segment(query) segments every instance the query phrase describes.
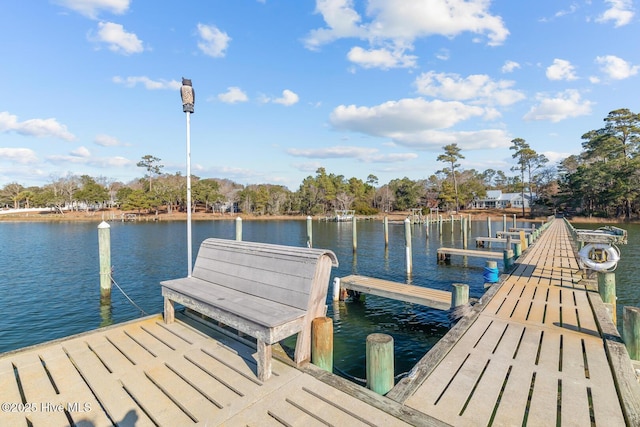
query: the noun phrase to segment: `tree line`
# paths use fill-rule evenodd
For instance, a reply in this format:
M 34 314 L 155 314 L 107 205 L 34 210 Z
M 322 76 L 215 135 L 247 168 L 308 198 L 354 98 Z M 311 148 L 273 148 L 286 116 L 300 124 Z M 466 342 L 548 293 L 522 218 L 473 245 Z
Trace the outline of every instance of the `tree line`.
M 328 215 L 339 209 L 352 209 L 361 215 L 371 215 L 382 212 L 405 211 L 412 208 L 457 210 L 469 207 L 474 199 L 483 199 L 489 190 L 500 190 L 504 193 L 520 193 L 524 200 L 526 194 L 533 200 L 532 213 L 547 214 L 559 211 L 597 216 L 630 218 L 638 214 L 640 191 L 640 115 L 623 108 L 609 113 L 602 128 L 586 132 L 582 137 L 582 153 L 565 158 L 557 167 L 548 165 L 548 159 L 534 150 L 522 137 L 513 139 L 510 147 L 515 164 L 510 170 L 512 176 L 500 170 L 462 169 L 458 161 L 465 158 L 462 151 L 455 143 L 444 146 L 437 159 L 444 167 L 423 180 L 412 180 L 406 177 L 380 184 L 377 177 L 371 173 L 365 180 L 330 173 L 323 167 L 317 169 L 315 176 L 306 177 L 295 192 L 281 185 L 265 184 L 242 185 L 226 179 L 192 177 L 192 211 L 215 212 L 243 212 L 258 215 Z M 51 182 L 41 187 L 25 187 L 16 182 L 6 184 L 0 191 L 0 203 L 5 207 L 50 207 L 54 209 L 101 209 L 117 207 L 123 210 L 144 213 L 186 211 L 186 178 L 179 173 L 165 174 L 160 158 L 146 154 L 136 165 L 146 171 L 144 176 L 127 183 L 103 177 L 70 174 L 51 178 Z

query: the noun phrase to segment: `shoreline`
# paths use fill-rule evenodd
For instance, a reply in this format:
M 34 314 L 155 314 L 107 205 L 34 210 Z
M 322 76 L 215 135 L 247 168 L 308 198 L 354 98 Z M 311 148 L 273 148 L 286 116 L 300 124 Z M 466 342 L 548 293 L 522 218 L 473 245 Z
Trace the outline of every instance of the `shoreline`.
M 141 214 L 116 210 L 106 210 L 102 211 L 68 211 L 63 214 L 51 211 L 28 212 L 0 214 L 0 222 L 86 222 L 119 221 L 127 214 L 132 214 L 136 217 L 135 221 L 187 221 L 187 214 L 183 212 L 168 213 L 164 212 L 158 214 L 150 213 Z M 271 215 L 229 214 L 196 212 L 192 214 L 192 221 L 201 221 L 236 220 L 239 216 L 243 220 L 254 221 L 297 220 L 302 221 L 307 219 L 307 215 Z M 507 215 L 507 221 L 511 221 L 515 213 L 518 221 L 531 222 L 543 222 L 547 217 L 522 218 L 521 211 L 510 209 L 508 210 L 469 210 L 463 211 L 464 215 L 470 214 L 473 220 L 484 220 L 488 217 L 495 221 L 502 221 L 503 215 Z M 623 219 L 612 218 L 580 217 L 576 216 L 568 220 L 573 223 L 591 223 L 616 224 L 637 223 L 638 220 L 627 221 Z M 386 215 L 391 222 L 403 222 L 411 213 L 399 211 Z M 362 217 L 375 221 L 383 221 L 385 213 Z M 312 217 L 314 221 L 324 220 L 326 215 L 317 215 Z M 451 214 L 444 213 L 443 217 L 448 220 Z M 454 214 L 458 219 L 460 214 Z

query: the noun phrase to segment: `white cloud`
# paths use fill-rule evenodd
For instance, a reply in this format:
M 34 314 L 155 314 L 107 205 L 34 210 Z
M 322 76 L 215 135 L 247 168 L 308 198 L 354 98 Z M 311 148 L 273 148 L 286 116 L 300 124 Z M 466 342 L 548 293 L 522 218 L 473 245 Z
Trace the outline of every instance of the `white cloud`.
M 402 50 L 391 51 L 387 49 L 374 49 L 366 50 L 358 46 L 351 48 L 346 57 L 352 62 L 359 65 L 364 68 L 379 68 L 383 69 L 398 68 L 408 68 L 416 66 L 416 56 L 409 55 L 405 55 Z
M 90 151 L 85 147 L 81 146 L 76 149 L 70 152 L 71 156 L 86 158 L 90 157 L 91 155 Z
M 129 144 L 120 141 L 116 138 L 112 136 L 104 134 L 100 134 L 95 136 L 94 143 L 97 145 L 105 147 L 128 146 Z
M 25 148 L 4 148 L 0 147 L 0 160 L 13 162 L 23 164 L 28 164 L 37 162 L 38 159 L 36 154 L 33 150 Z
M 227 92 L 218 94 L 217 97 L 221 102 L 232 104 L 240 102 L 244 102 L 248 101 L 247 95 L 238 87 L 228 87 Z
M 4 112 L 0 112 L 0 132 L 9 132 L 13 131 L 19 134 L 27 136 L 46 137 L 53 137 L 69 141 L 73 141 L 77 138 L 68 131 L 66 126 L 59 123 L 55 118 L 43 119 L 30 119 L 19 123 L 17 116 Z
M 181 82 L 174 80 L 167 80 L 161 79 L 157 80 L 153 80 L 148 77 L 144 76 L 132 76 L 124 78 L 119 76 L 115 76 L 111 79 L 114 83 L 121 84 L 127 87 L 133 88 L 138 84 L 144 85 L 146 89 L 151 90 L 162 90 L 166 89 L 173 90 L 178 90 L 182 86 Z
M 567 81 L 576 80 L 577 78 L 574 71 L 574 67 L 569 61 L 555 58 L 552 65 L 548 67 L 546 71 L 546 75 L 549 80 L 565 80 Z
M 362 132 L 370 135 L 383 136 L 391 136 L 398 132 L 416 132 L 428 129 L 439 129 L 451 127 L 459 122 L 475 116 L 480 116 L 484 115 L 484 108 L 469 106 L 459 102 L 427 101 L 421 98 L 412 98 L 395 101 L 389 101 L 373 107 L 358 107 L 354 105 L 347 106 L 343 105 L 336 107 L 330 116 L 330 123 L 338 129 Z
M 501 70 L 502 73 L 510 73 L 514 71 L 516 69 L 521 68 L 520 64 L 514 61 L 509 60 L 508 59 L 502 67 Z
M 198 23 L 197 28 L 198 35 L 200 39 L 197 44 L 199 49 L 205 54 L 212 57 L 224 57 L 230 41 L 232 40 L 226 33 L 221 31 L 215 26 Z
M 124 14 L 129 8 L 130 0 L 55 0 L 54 2 L 62 6 L 75 11 L 91 19 L 96 19 L 100 11 L 106 11 L 115 14 Z
M 108 45 L 108 49 L 114 52 L 127 55 L 144 52 L 144 47 L 142 41 L 137 38 L 136 34 L 125 31 L 123 25 L 110 22 L 98 22 L 97 36 L 89 35 L 89 40 L 96 42 L 105 43 Z
M 587 100 L 582 100 L 579 92 L 575 90 L 566 90 L 557 94 L 553 97 L 548 97 L 543 94 L 538 95 L 538 104 L 532 107 L 528 113 L 523 118 L 526 120 L 546 120 L 555 123 L 570 118 L 587 115 L 591 113 L 591 107 L 595 104 Z
M 597 56 L 595 62 L 601 65 L 601 71 L 605 73 L 609 78 L 617 80 L 622 80 L 637 74 L 640 66 L 633 66 L 625 60 L 613 55 L 609 55 L 605 56 Z
M 632 9 L 632 0 L 605 0 L 611 7 L 596 19 L 596 22 L 606 23 L 613 20 L 615 27 L 620 27 L 629 24 L 632 20 L 634 13 Z
M 343 158 L 354 159 L 368 163 L 393 163 L 406 161 L 415 159 L 419 156 L 414 153 L 399 153 L 381 154 L 378 149 L 374 148 L 347 146 L 336 146 L 316 149 L 290 149 L 286 152 L 295 157 L 302 157 L 316 159 L 345 159 Z
M 424 73 L 417 77 L 415 82 L 418 93 L 433 97 L 440 97 L 451 100 L 463 101 L 471 101 L 478 104 L 501 105 L 501 106 L 510 105 L 524 99 L 525 95 L 521 92 L 510 88 L 514 85 L 513 81 L 505 80 L 493 81 L 489 75 L 470 75 L 464 78 L 457 74 L 451 73 L 437 73 L 432 71 Z
M 356 11 L 352 0 L 316 0 L 316 12 L 323 16 L 326 27 L 312 30 L 304 40 L 305 47 L 315 51 L 321 46 L 343 38 L 355 38 L 368 41 L 370 45 L 370 49 L 352 48 L 348 58 L 360 65 L 370 67 L 392 68 L 389 64 L 415 64 L 415 57 L 404 55 L 405 51 L 413 49 L 413 43 L 417 38 L 439 35 L 451 38 L 468 31 L 479 36 L 486 36 L 488 45 L 501 45 L 505 40 L 509 33 L 501 18 L 490 14 L 489 10 L 490 2 L 483 0 L 432 0 L 419 2 L 402 0 L 369 0 L 366 7 L 366 16 L 371 20 L 364 23 L 362 16 Z
M 290 90 L 286 89 L 282 91 L 282 97 L 273 100 L 273 102 L 279 104 L 287 106 L 290 106 L 296 104 L 299 100 L 299 96 L 295 93 Z

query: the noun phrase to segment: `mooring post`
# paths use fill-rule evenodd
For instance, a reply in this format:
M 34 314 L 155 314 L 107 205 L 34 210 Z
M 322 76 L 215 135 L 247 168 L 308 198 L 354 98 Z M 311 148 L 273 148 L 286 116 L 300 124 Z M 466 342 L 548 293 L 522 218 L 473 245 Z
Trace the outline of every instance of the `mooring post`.
M 513 264 L 514 253 L 513 250 L 509 249 L 505 249 L 503 255 L 503 257 L 505 272 L 510 270 L 512 268 Z
M 352 219 L 352 240 L 353 252 L 356 252 L 357 248 L 357 220 L 355 214 Z
M 392 336 L 386 334 L 374 333 L 367 336 L 366 343 L 366 374 L 367 388 L 379 394 L 384 395 L 392 389 L 394 385 L 394 341 Z
M 103 221 L 98 225 L 100 275 L 100 290 L 101 300 L 110 297 L 111 287 L 111 261 L 110 238 L 110 226 L 107 222 Z
M 461 218 L 461 225 L 463 244 L 463 248 L 467 250 L 468 244 L 468 236 L 467 223 L 467 219 L 465 218 Z
M 521 250 L 524 251 L 528 248 L 528 241 L 524 231 L 520 229 L 519 234 L 521 245 Z
M 516 228 L 517 226 L 516 218 L 517 218 L 516 214 L 513 214 L 513 228 Z
M 438 215 L 438 226 L 439 236 L 442 236 L 443 228 L 443 220 L 442 215 Z
M 388 218 L 385 214 L 383 222 L 384 237 L 385 247 L 386 249 L 388 246 L 389 239 L 388 234 Z
M 313 246 L 312 226 L 312 218 L 311 216 L 307 216 L 306 222 L 307 230 L 307 247 L 312 248 Z
M 485 288 L 487 284 L 497 283 L 499 280 L 499 271 L 497 265 L 497 261 L 486 260 L 484 269 L 483 276 L 485 283 Z
M 235 221 L 235 222 L 236 230 L 235 228 L 236 241 L 242 241 L 242 219 L 241 217 L 237 217 Z
M 503 231 L 506 232 L 507 232 L 507 223 L 506 214 L 503 214 L 503 222 L 502 220 L 503 226 Z
M 490 216 L 487 216 L 487 228 L 488 232 L 487 236 L 490 237 L 492 237 L 492 231 L 491 220 Z
M 610 311 L 611 318 L 614 324 L 617 324 L 616 313 L 616 292 L 615 273 L 611 272 L 598 272 L 597 276 L 598 278 L 598 291 L 604 303 Z
M 518 259 L 521 255 L 522 249 L 522 244 L 520 243 L 513 243 L 512 246 L 513 244 L 514 259 Z
M 412 257 L 411 226 L 409 218 L 404 219 L 405 233 L 405 241 L 406 263 L 406 267 L 407 275 L 412 275 Z
M 311 363 L 328 372 L 333 372 L 333 322 L 331 318 L 327 317 L 318 317 L 312 321 L 312 328 Z
M 335 277 L 333 282 L 332 295 L 332 299 L 335 303 L 335 301 L 339 301 L 340 297 L 340 279 L 339 277 Z
M 469 286 L 465 284 L 454 283 L 452 286 L 452 300 L 451 307 L 454 308 L 463 305 L 467 304 L 469 300 Z
M 625 306 L 623 309 L 623 340 L 631 359 L 636 360 L 640 360 L 640 307 Z

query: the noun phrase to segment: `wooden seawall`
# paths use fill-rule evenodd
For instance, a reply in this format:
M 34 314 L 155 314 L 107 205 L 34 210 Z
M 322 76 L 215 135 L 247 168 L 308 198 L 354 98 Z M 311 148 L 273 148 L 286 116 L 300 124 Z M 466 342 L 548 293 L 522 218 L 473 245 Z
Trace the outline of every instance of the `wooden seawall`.
M 557 219 L 521 257 L 512 273 L 488 290 L 479 303 L 418 363 L 411 373 L 383 397 L 353 383 L 309 365 L 300 370 L 278 360 L 274 361 L 273 377 L 263 383 L 256 378 L 255 346 L 219 333 L 187 317 L 166 326 L 159 315 L 0 355 L 0 426 L 28 425 L 39 426 L 184 426 L 189 425 L 268 426 L 363 425 L 480 426 L 640 426 L 640 389 L 626 352 L 600 298 L 581 276 L 567 226 Z

